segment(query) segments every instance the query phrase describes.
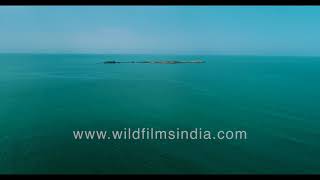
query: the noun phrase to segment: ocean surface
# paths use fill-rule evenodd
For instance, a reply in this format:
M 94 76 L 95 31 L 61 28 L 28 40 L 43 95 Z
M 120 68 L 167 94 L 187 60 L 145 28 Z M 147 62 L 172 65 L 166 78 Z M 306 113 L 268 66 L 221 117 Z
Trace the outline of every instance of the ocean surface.
M 116 55 L 65 54 L 0 54 L 0 174 L 41 174 L 45 173 L 82 174 L 143 174 L 231 174 L 306 173 L 320 173 L 320 57 L 229 56 Z M 200 128 L 216 130 L 235 130 L 239 129 L 247 131 L 247 140 L 229 140 L 213 141 L 189 140 L 136 141 L 132 140 L 110 141 L 74 141 L 72 130 L 106 130 L 118 128 L 148 127 L 168 129 L 173 128 Z M 205 64 L 101 64 L 106 60 L 126 61 L 131 60 L 192 60 L 197 59 L 206 60 Z

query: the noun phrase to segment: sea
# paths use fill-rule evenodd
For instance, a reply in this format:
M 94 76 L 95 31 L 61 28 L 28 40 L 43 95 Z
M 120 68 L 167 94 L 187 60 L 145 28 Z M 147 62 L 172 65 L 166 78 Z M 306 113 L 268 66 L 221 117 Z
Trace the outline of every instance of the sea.
M 62 54 L 2 53 L 0 57 L 0 174 L 320 174 L 320 57 L 222 55 L 170 55 L 116 54 Z M 244 130 L 247 135 L 246 139 L 202 140 L 187 139 L 181 140 L 170 139 L 154 140 L 103 140 L 99 139 L 87 140 L 76 140 L 72 132 L 78 130 L 111 130 L 125 128 L 186 129 L 200 128 L 214 131 L 223 130 L 227 131 Z M 123 61 L 168 60 L 205 60 L 200 64 L 106 64 L 102 63 L 109 60 Z

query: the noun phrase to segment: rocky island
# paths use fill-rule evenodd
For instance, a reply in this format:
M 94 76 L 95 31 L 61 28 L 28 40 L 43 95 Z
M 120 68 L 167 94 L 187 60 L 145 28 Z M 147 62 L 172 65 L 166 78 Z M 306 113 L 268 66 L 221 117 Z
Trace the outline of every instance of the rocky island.
M 187 61 L 178 61 L 174 60 L 170 61 L 116 61 L 112 60 L 114 61 L 106 61 L 102 62 L 105 64 L 109 64 L 126 63 L 136 63 L 153 64 L 183 64 L 181 63 L 188 64 L 195 64 L 202 63 L 206 62 L 201 60 Z

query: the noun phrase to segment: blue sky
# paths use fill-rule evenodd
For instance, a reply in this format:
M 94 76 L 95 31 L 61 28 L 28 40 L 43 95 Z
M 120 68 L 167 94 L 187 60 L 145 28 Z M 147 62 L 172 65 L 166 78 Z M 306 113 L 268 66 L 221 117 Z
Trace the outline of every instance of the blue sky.
M 320 7 L 297 6 L 266 6 L 262 7 L 248 6 L 157 6 L 68 6 L 55 6 L 51 7 L 41 6 L 20 6 L 12 7 L 3 5 L 0 9 L 0 52 L 42 52 L 119 53 L 135 53 L 212 54 L 252 54 L 275 55 L 320 55 Z

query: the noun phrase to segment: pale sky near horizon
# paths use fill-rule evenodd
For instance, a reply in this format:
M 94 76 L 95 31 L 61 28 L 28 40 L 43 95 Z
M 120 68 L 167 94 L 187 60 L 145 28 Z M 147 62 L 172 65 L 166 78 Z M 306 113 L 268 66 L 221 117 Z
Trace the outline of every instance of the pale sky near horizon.
M 158 6 L 57 6 L 50 7 L 45 6 L 1 6 L 0 11 L 0 52 L 42 52 L 119 53 L 134 53 L 215 54 L 252 54 L 275 55 L 307 55 L 316 56 L 320 55 L 320 7 L 303 6 L 299 7 L 293 6 L 265 6 L 261 7 L 253 6 Z

